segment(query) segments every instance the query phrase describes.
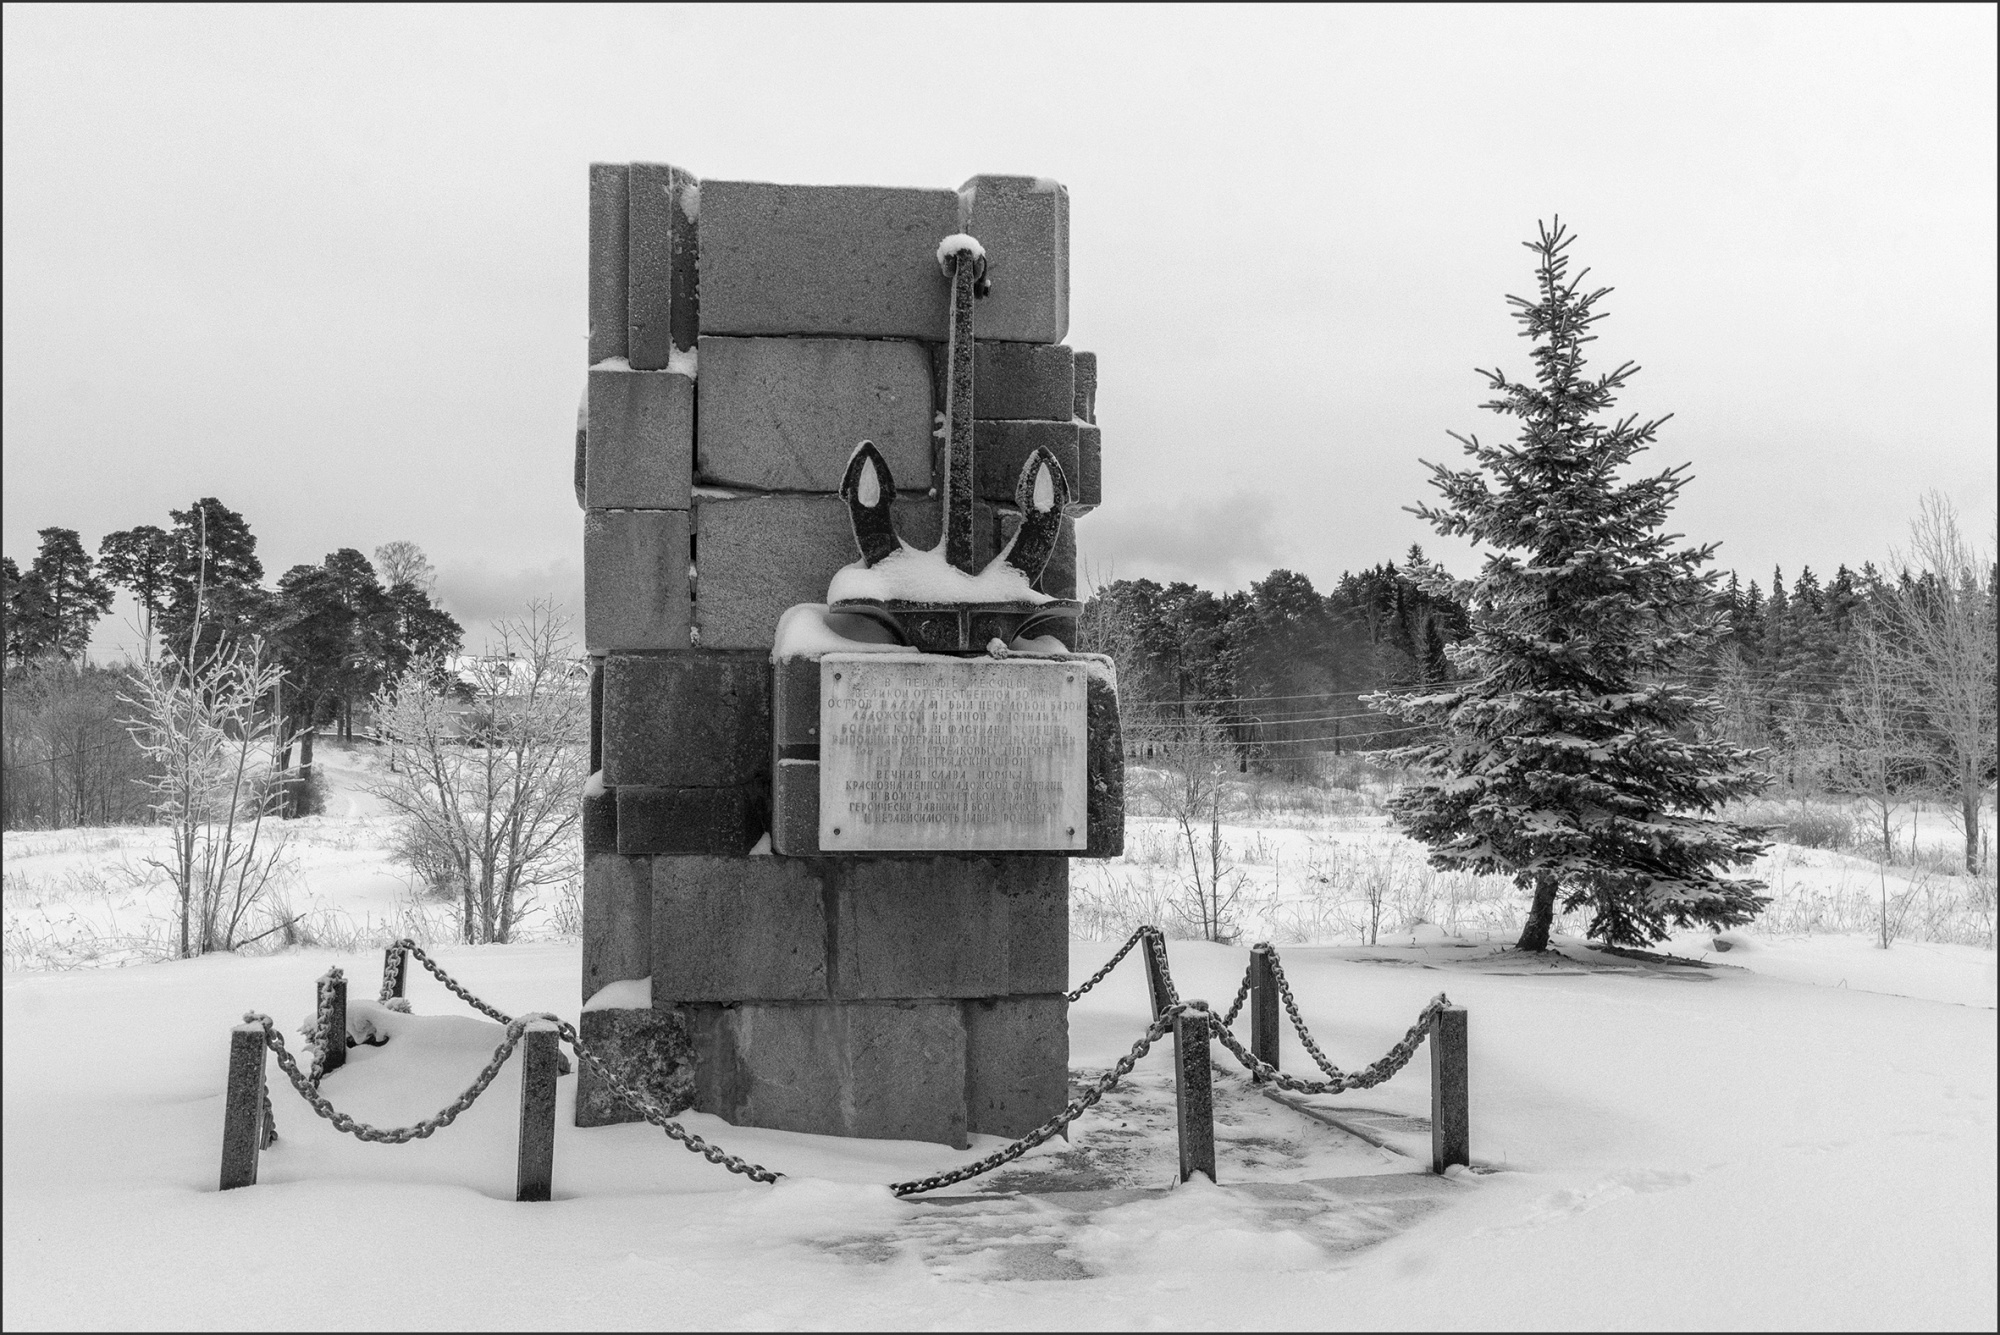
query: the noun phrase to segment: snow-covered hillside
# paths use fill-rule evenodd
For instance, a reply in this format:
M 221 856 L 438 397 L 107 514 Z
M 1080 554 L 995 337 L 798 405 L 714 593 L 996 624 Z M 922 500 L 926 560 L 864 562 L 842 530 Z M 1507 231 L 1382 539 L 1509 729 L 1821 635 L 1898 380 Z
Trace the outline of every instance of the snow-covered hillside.
M 1217 1075 L 1221 1184 L 1173 1188 L 1172 1095 L 1165 1052 L 1156 1052 L 1072 1136 L 1035 1151 L 994 1185 L 1024 1193 L 953 1204 L 896 1201 L 882 1185 L 991 1151 L 771 1133 L 690 1114 L 689 1128 L 788 1176 L 773 1188 L 730 1176 L 645 1126 L 573 1127 L 574 1076 L 561 1080 L 553 1203 L 514 1203 L 515 1062 L 453 1127 L 406 1147 L 357 1143 L 316 1118 L 272 1069 L 279 1131 L 254 1189 L 216 1192 L 228 1030 L 250 1008 L 274 1015 L 295 1048 L 316 975 L 338 963 L 365 997 L 381 958 L 358 931 L 353 945 L 120 968 L 11 968 L 4 979 L 4 1325 L 26 1327 L 704 1327 L 1991 1328 L 1995 1315 L 1995 969 L 1988 949 L 1904 941 L 1884 952 L 1859 935 L 1731 934 L 1727 954 L 1693 934 L 1673 946 L 1707 967 L 1659 966 L 1566 944 L 1560 958 L 1536 963 L 1505 953 L 1468 912 L 1455 937 L 1434 924 L 1364 945 L 1284 946 L 1285 965 L 1315 1035 L 1344 1066 L 1378 1057 L 1437 991 L 1470 1008 L 1474 1174 L 1416 1176 L 1429 1088 L 1428 1055 L 1376 1090 L 1315 1101 L 1383 1146 Z M 412 1028 L 383 1048 L 361 1048 L 323 1087 L 336 1104 L 383 1125 L 433 1114 L 478 1072 L 501 1032 L 417 973 Z M 380 846 L 381 818 L 360 800 L 301 828 L 298 893 L 373 929 L 409 895 Z M 578 944 L 555 935 L 508 947 L 439 947 L 443 965 L 502 1010 L 577 1013 Z M 1072 1065 L 1079 1079 L 1107 1068 L 1145 1027 L 1147 1001 L 1135 958 L 1072 1010 Z M 132 855 L 143 831 L 7 837 L 11 933 L 22 878 L 52 885 L 58 857 L 81 884 Z M 1182 994 L 1227 1003 L 1245 966 L 1243 949 L 1176 941 L 1171 951 Z M 1244 831 L 1245 865 L 1288 866 L 1298 831 Z M 1393 857 L 1361 826 L 1324 843 L 1344 858 Z M 1088 978 L 1116 941 L 1074 941 L 1072 980 Z M 80 888 L 75 903 L 102 906 L 108 931 L 141 912 Z

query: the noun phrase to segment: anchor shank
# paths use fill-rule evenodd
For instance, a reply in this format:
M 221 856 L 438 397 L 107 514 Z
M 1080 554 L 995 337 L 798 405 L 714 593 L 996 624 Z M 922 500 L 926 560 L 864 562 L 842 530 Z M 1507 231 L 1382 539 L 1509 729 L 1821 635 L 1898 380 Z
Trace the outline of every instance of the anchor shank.
M 962 251 L 953 258 L 952 302 L 946 410 L 945 478 L 943 528 L 945 555 L 949 564 L 969 574 L 974 573 L 974 460 L 973 456 L 974 388 L 974 326 L 973 311 L 976 262 L 971 252 Z

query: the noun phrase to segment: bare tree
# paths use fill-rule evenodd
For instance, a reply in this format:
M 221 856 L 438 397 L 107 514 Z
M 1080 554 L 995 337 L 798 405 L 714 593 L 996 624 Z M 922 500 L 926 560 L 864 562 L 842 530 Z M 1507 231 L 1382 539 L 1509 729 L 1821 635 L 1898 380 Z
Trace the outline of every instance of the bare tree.
M 1824 757 L 1825 786 L 1861 800 L 1878 839 L 1879 941 L 1886 950 L 1894 938 L 1887 891 L 1887 868 L 1895 847 L 1893 816 L 1896 808 L 1923 781 L 1927 751 L 1921 737 L 1912 729 L 1913 683 L 1906 662 L 1877 624 L 1877 614 L 1863 613 L 1855 628 L 1849 662 L 1813 738 Z
M 1156 801 L 1177 826 L 1190 860 L 1190 881 L 1178 906 L 1183 916 L 1209 941 L 1232 941 L 1236 934 L 1236 907 L 1244 879 L 1225 863 L 1220 832 L 1220 814 L 1235 767 L 1233 748 L 1220 720 L 1192 706 L 1184 719 L 1160 722 L 1140 729 L 1138 740 L 1164 771 L 1155 784 Z
M 188 651 L 133 667 L 130 693 L 119 698 L 139 711 L 126 725 L 155 770 L 145 782 L 153 797 L 152 806 L 171 832 L 172 852 L 168 859 L 147 859 L 170 879 L 178 897 L 178 954 L 183 958 L 240 944 L 239 931 L 277 873 L 285 841 L 262 839 L 266 802 L 264 768 L 277 720 L 259 706 L 276 687 L 282 673 L 258 640 L 201 642 L 202 616 L 197 605 Z
M 1885 600 L 1893 618 L 1893 641 L 1925 719 L 1932 744 L 1932 767 L 1939 786 L 1956 802 L 1968 873 L 1979 872 L 1981 799 L 1995 764 L 2000 708 L 1996 708 L 1996 688 L 2000 686 L 2000 650 L 1997 646 L 1992 554 L 1977 552 L 1962 534 L 1954 506 L 1934 490 L 1924 497 L 1911 527 L 1911 549 L 1894 563 L 1905 567 L 1905 578 L 1885 587 Z
M 407 540 L 396 540 L 377 547 L 373 554 L 382 585 L 385 589 L 402 584 L 411 585 L 429 593 L 435 588 L 436 570 L 417 543 Z
M 390 772 L 370 786 L 394 810 L 399 856 L 430 884 L 457 901 L 466 942 L 508 942 L 539 888 L 575 876 L 578 799 L 588 755 L 588 672 L 571 655 L 566 619 L 545 602 L 536 602 L 523 618 L 500 624 L 498 646 L 448 672 L 434 664 L 409 670 L 377 696 L 374 709 L 389 753 Z

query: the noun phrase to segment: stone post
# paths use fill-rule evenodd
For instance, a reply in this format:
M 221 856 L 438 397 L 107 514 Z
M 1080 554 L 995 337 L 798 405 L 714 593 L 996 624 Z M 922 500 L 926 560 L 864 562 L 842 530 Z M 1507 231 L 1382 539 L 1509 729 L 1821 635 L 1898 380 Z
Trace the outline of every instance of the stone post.
M 225 1093 L 223 1141 L 219 1189 L 224 1190 L 253 1185 L 257 1182 L 260 1152 L 265 1140 L 263 1118 L 266 1043 L 262 1025 L 246 1023 L 232 1028 L 228 1074 Z
M 1452 1164 L 1469 1165 L 1469 1110 L 1468 1013 L 1463 1007 L 1447 1006 L 1434 1013 L 1430 1035 L 1432 1080 L 1433 1172 L 1443 1173 Z
M 1186 1182 L 1196 1171 L 1206 1174 L 1211 1182 L 1217 1181 L 1213 1120 L 1212 1077 L 1209 1044 L 1209 1017 L 1205 1011 L 1187 1010 L 1174 1017 L 1177 1122 L 1179 1153 L 1179 1181 Z
M 1274 1068 L 1280 1068 L 1280 997 L 1272 964 L 1269 945 L 1259 944 L 1251 951 L 1249 1005 L 1252 1023 L 1251 1048 L 1254 1056 Z
M 517 1201 L 547 1201 L 551 1199 L 557 1084 L 560 1059 L 558 1030 L 551 1022 L 538 1020 L 524 1030 L 520 1047 L 522 1067 L 517 1160 Z

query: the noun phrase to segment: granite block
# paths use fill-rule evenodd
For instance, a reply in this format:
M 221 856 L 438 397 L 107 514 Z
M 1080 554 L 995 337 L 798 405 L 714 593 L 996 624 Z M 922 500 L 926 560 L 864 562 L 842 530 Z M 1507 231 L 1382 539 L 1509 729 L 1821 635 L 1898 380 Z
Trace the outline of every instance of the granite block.
M 671 1115 L 693 1106 L 695 1094 L 694 1056 L 685 1017 L 677 1012 L 638 1008 L 604 1008 L 581 1013 L 578 1029 L 584 1044 L 604 1061 L 611 1073 Z M 645 1120 L 642 1114 L 614 1092 L 590 1062 L 579 1062 L 574 1124 L 580 1128 Z
M 966 182 L 959 192 L 961 229 L 978 239 L 986 251 L 992 292 L 978 305 L 976 317 L 979 338 L 1059 344 L 1067 334 L 1069 315 L 1069 202 L 1066 187 L 1046 178 L 981 174 Z
M 582 998 L 587 1000 L 611 982 L 647 977 L 651 971 L 651 933 L 652 871 L 649 859 L 603 854 L 586 857 L 583 894 Z
M 816 1134 L 927 1141 L 966 1147 L 966 1070 L 964 1029 L 957 1003 L 929 1002 L 788 1005 L 690 1006 L 688 1014 L 696 1051 L 697 1109 L 719 1115 L 734 1125 L 767 1127 Z
M 585 522 L 585 648 L 591 655 L 620 650 L 686 649 L 689 644 L 689 512 L 685 510 L 597 510 L 587 512 Z
M 627 356 L 628 167 L 624 164 L 593 163 L 589 169 L 588 264 L 589 302 L 588 360 L 590 364 Z
M 898 487 L 921 494 L 931 486 L 933 411 L 929 353 L 923 344 L 905 340 L 809 338 L 738 338 L 703 336 L 700 345 L 698 477 L 705 484 L 768 490 L 836 492 L 855 445 L 871 440 L 883 456 Z
M 793 185 L 711 180 L 702 184 L 700 256 L 701 332 L 728 335 L 828 335 L 842 337 L 944 339 L 948 336 L 948 287 L 935 256 L 940 240 L 959 230 L 959 198 L 949 190 Z
M 769 770 L 771 739 L 771 666 L 766 655 L 752 652 L 716 652 L 707 649 L 664 654 L 608 656 L 604 669 L 603 782 L 610 786 L 640 785 L 656 787 L 725 786 L 747 783 Z
M 659 857 L 653 864 L 653 996 L 656 1009 L 691 1002 L 807 1000 L 827 998 L 827 928 L 821 881 L 813 864 L 774 857 L 692 857 Z
M 685 170 L 667 164 L 633 163 L 629 169 L 627 324 L 629 365 L 636 370 L 660 370 L 668 367 L 676 355 L 695 351 L 699 324 L 699 303 L 697 257 L 701 183 Z
M 963 1002 L 963 1022 L 966 1030 L 967 1122 L 971 1132 L 1014 1138 L 1025 1135 L 1062 1110 L 1068 1098 L 1068 1002 L 1059 995 L 978 999 Z
M 687 376 L 667 371 L 636 371 L 620 366 L 595 366 L 588 372 L 588 438 L 585 471 L 585 503 L 590 509 L 654 509 L 685 510 L 689 505 L 693 466 L 696 386 Z

